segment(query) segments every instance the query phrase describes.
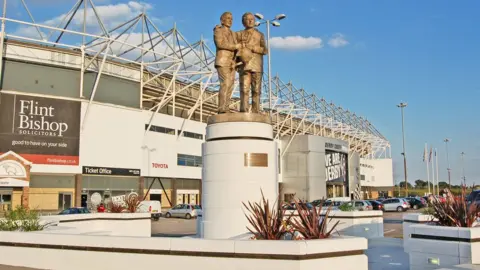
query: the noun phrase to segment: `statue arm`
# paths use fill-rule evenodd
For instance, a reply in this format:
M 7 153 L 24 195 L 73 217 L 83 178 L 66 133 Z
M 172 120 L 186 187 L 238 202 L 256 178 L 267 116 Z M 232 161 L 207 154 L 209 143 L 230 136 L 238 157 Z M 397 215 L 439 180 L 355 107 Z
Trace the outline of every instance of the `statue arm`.
M 260 44 L 259 46 L 255 46 L 253 50 L 254 52 L 255 53 L 264 55 L 268 54 L 268 47 L 267 49 L 265 38 L 263 34 L 261 32 L 260 34 L 261 36 L 260 40 Z
M 229 43 L 227 39 L 225 39 L 225 35 L 221 32 L 220 28 L 216 28 L 214 31 L 214 42 L 217 49 L 225 50 L 234 51 L 237 49 L 237 45 L 234 43 Z

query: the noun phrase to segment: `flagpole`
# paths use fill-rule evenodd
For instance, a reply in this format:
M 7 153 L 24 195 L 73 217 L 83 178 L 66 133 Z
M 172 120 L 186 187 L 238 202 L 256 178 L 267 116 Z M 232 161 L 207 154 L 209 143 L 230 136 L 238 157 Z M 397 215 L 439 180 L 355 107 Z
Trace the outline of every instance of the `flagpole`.
M 432 159 L 432 155 L 430 154 L 429 158 L 429 162 L 431 162 L 432 179 L 432 194 L 435 195 L 435 176 L 434 165 L 434 161 Z M 432 149 L 431 147 L 431 152 L 429 153 L 432 153 Z
M 428 150 L 427 143 L 425 143 L 425 159 L 427 175 L 427 180 L 428 194 L 430 194 L 430 184 L 429 167 L 427 153 L 427 148 Z
M 439 197 L 439 173 L 438 160 L 437 149 L 435 149 L 435 153 L 436 165 L 436 176 L 437 180 L 436 178 L 437 182 L 436 180 L 437 184 L 437 194 Z

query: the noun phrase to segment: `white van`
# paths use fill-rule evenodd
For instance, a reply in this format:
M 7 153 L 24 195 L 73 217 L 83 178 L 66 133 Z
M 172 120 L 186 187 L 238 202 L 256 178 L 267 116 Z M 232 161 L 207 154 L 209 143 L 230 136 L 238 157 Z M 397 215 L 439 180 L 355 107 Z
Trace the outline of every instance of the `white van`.
M 137 212 L 144 213 L 151 213 L 151 217 L 156 221 L 158 221 L 160 216 L 161 216 L 161 205 L 159 201 L 155 200 L 145 200 L 147 201 L 142 201 L 139 206 Z

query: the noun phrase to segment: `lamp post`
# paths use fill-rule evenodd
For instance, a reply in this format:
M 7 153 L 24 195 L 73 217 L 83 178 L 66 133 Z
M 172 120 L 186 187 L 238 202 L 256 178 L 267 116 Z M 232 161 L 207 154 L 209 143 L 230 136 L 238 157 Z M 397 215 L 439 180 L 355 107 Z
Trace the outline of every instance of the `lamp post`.
M 465 188 L 466 186 L 466 180 L 465 173 L 464 162 L 464 158 L 465 152 L 461 152 L 462 169 L 462 171 L 463 177 L 462 177 Z
M 263 15 L 259 13 L 256 13 L 255 16 L 259 21 L 255 22 L 257 27 L 265 23 L 266 25 L 267 31 L 267 41 L 266 39 L 268 54 L 267 52 L 268 70 L 268 88 L 269 94 L 268 92 L 269 102 L 269 110 L 271 115 L 272 109 L 272 96 L 271 75 L 271 62 L 270 41 L 270 24 L 275 27 L 279 27 L 281 23 L 277 21 L 279 21 L 286 18 L 286 14 L 279 14 L 274 18 L 270 20 L 265 20 Z
M 402 102 L 396 106 L 401 109 L 402 125 L 402 136 L 403 146 L 403 150 L 402 154 L 404 159 L 404 172 L 405 190 L 405 195 L 407 198 L 408 194 L 408 190 L 407 171 L 406 150 L 405 149 L 405 140 L 404 121 L 404 109 L 407 105 L 407 103 L 404 103 Z
M 447 138 L 445 139 L 444 140 L 446 147 L 446 151 L 447 165 L 448 179 L 449 189 L 451 189 L 451 172 L 449 160 L 448 146 L 448 142 L 451 141 Z

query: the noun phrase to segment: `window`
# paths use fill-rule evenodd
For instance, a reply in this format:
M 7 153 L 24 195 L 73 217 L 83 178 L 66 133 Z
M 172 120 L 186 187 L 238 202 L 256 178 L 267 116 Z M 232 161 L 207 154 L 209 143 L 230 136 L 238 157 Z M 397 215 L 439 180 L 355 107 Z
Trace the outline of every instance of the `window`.
M 151 125 L 149 131 L 161 133 L 173 135 L 175 135 L 175 129 L 167 128 L 168 127 L 163 127 L 159 126 Z M 148 124 L 145 124 L 145 130 L 147 130 L 148 126 Z
M 201 167 L 202 165 L 202 157 L 200 156 L 187 155 L 183 154 L 178 154 L 177 157 L 177 165 L 182 166 Z
M 362 181 L 363 180 L 364 182 L 365 178 L 365 175 L 362 174 L 360 177 Z
M 196 139 L 203 140 L 203 135 L 201 134 L 196 133 L 192 132 L 184 131 L 182 133 L 183 138 L 184 137 Z M 181 130 L 178 130 L 178 134 L 180 134 Z

